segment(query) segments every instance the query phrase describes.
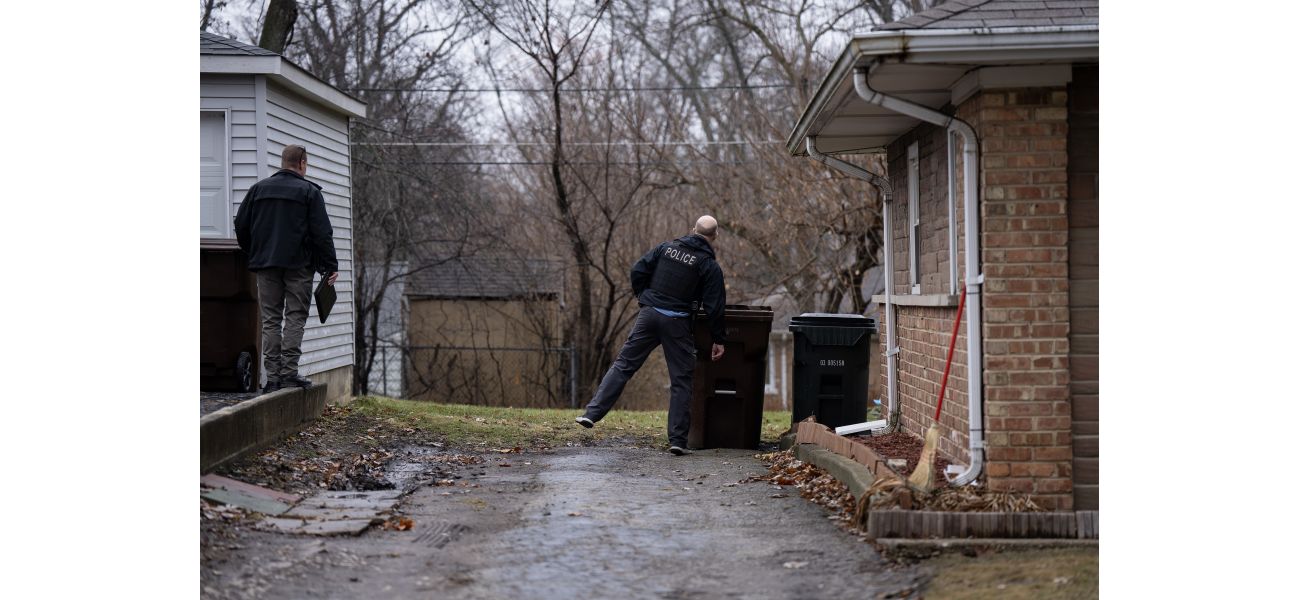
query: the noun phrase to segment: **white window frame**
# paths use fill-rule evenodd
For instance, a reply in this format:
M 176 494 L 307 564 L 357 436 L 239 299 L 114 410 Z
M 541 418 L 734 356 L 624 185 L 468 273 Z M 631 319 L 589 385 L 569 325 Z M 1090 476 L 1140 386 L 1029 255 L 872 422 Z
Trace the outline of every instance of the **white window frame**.
M 907 213 L 908 237 L 908 265 L 910 294 L 917 295 L 921 294 L 920 275 L 920 255 L 919 248 L 920 226 L 919 193 L 919 142 L 912 142 L 907 148 L 908 188 L 908 209 Z
M 199 234 L 201 239 L 215 240 L 224 239 L 235 239 L 233 224 L 234 213 L 232 204 L 233 194 L 233 147 L 231 134 L 232 128 L 232 112 L 230 108 L 200 108 L 199 113 L 218 113 L 223 115 L 224 137 L 225 185 L 226 196 L 225 200 L 227 228 L 225 236 Z

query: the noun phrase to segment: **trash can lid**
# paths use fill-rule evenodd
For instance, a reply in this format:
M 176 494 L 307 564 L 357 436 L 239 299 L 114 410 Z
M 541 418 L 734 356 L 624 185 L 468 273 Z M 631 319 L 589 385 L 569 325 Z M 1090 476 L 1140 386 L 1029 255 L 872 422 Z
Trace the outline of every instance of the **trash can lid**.
M 876 324 L 874 320 L 859 314 L 810 313 L 809 313 L 805 313 L 790 319 L 790 326 L 828 326 L 874 328 Z
M 724 319 L 731 321 L 772 321 L 774 316 L 773 308 L 769 306 L 758 306 L 729 304 L 724 306 Z M 705 318 L 707 315 L 701 308 L 696 314 L 697 319 Z

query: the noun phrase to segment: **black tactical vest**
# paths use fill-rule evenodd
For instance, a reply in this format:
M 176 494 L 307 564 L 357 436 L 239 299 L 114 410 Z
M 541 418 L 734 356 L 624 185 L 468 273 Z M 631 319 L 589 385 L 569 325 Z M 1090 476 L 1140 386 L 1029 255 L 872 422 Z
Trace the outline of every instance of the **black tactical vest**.
M 700 271 L 706 256 L 676 241 L 669 243 L 659 257 L 649 285 L 650 289 L 678 300 L 688 303 L 696 299 L 696 292 L 700 277 Z

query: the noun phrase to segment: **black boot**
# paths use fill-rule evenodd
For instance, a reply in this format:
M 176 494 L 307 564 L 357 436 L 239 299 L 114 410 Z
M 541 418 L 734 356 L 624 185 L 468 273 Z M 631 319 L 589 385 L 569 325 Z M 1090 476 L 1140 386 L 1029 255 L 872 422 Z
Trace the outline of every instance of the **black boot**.
M 308 388 L 314 385 L 312 381 L 297 374 L 287 376 L 281 376 L 280 383 L 281 387 L 296 386 L 302 388 Z

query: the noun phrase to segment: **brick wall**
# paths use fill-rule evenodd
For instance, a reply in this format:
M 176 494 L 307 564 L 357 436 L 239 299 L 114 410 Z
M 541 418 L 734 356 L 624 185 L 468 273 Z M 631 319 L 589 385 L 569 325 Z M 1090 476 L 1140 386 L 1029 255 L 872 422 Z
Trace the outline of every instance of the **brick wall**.
M 895 187 L 891 215 L 894 273 L 892 278 L 894 295 L 910 294 L 908 267 L 908 146 L 915 141 L 918 145 L 920 232 L 919 240 L 921 294 L 948 294 L 950 290 L 947 161 L 946 131 L 930 125 L 922 125 L 889 146 L 888 153 L 891 179 Z M 901 405 L 901 422 L 903 430 L 922 436 L 933 421 L 956 309 L 954 305 L 941 307 L 897 306 L 896 311 L 898 324 L 899 366 L 898 394 Z M 959 333 L 940 422 L 940 454 L 956 462 L 968 463 L 969 455 L 966 334 L 964 325 Z M 959 177 L 957 186 L 956 213 L 959 284 L 964 276 L 964 222 Z M 887 380 L 883 360 L 879 379 L 883 397 Z M 885 325 L 881 323 L 881 350 L 883 355 Z
M 1070 510 L 1073 505 L 1072 429 L 1070 379 L 1069 220 L 1067 202 L 1067 94 L 1064 88 L 1030 88 L 1007 90 L 985 90 L 958 106 L 957 114 L 976 128 L 981 142 L 981 256 L 986 280 L 982 296 L 987 460 L 985 478 L 990 489 L 1029 493 L 1049 510 Z M 895 271 L 892 278 L 894 294 L 908 294 L 907 146 L 914 141 L 919 143 L 921 235 L 919 242 L 921 294 L 948 293 L 946 133 L 936 127 L 923 125 L 889 145 L 890 176 L 895 186 L 892 220 Z M 898 307 L 899 392 L 904 430 L 920 435 L 931 423 L 956 307 L 902 307 Z M 968 462 L 965 330 L 962 326 L 941 422 L 940 454 L 958 462 Z M 959 282 L 965 276 L 960 167 L 958 163 L 957 198 Z
M 990 489 L 1030 493 L 1048 510 L 1069 510 L 1073 505 L 1069 352 L 1070 309 L 1069 305 L 1067 187 L 1067 92 L 1062 88 L 1021 88 L 983 91 L 961 107 L 958 114 L 976 127 L 982 143 L 981 252 L 986 279 L 983 294 L 987 478 Z

